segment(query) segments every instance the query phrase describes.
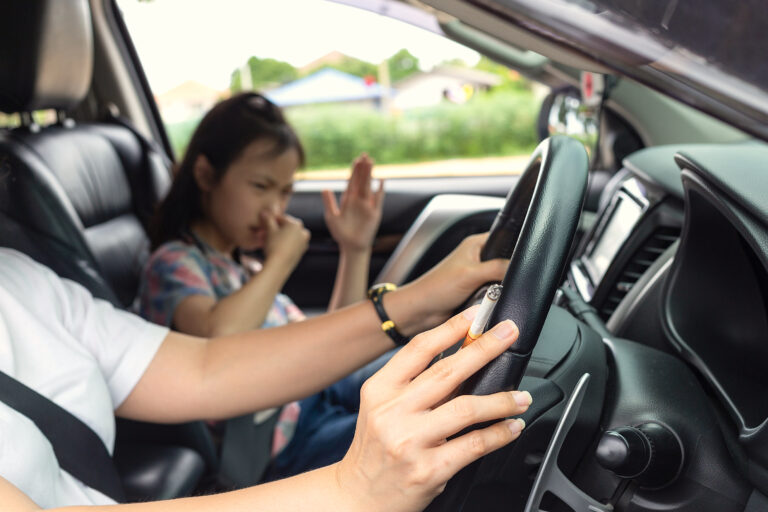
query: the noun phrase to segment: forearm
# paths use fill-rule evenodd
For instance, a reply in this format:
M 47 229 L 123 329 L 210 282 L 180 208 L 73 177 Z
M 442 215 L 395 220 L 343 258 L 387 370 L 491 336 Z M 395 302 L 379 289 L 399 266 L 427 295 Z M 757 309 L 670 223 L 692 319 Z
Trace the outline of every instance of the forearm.
M 260 330 L 208 340 L 170 332 L 136 386 L 116 412 L 121 416 L 138 420 L 161 422 L 179 422 L 204 418 L 223 418 L 267 408 L 311 395 L 393 347 L 393 343 L 381 330 L 381 323 L 370 301 L 363 301 L 335 312 L 281 327 Z M 501 279 L 507 262 L 501 259 L 478 263 L 480 246 L 485 237 L 472 237 L 460 245 L 441 265 L 411 283 L 383 296 L 383 307 L 403 335 L 412 336 L 445 320 L 449 312 L 482 283 Z
M 251 411 L 284 404 L 294 400 L 305 398 L 325 388 L 393 347 L 392 341 L 379 329 L 379 320 L 370 302 L 363 302 L 335 312 L 277 328 L 266 329 L 213 339 L 206 344 L 202 377 L 203 385 L 200 398 L 205 402 L 201 405 L 209 418 L 225 418 Z
M 328 314 L 280 327 L 245 333 L 212 340 L 205 346 L 202 395 L 207 416 L 224 418 L 285 403 L 310 396 L 393 348 L 392 340 L 381 330 L 380 321 L 370 301 L 364 301 Z M 411 336 L 435 325 L 444 318 L 425 315 L 425 310 L 413 288 L 407 286 L 384 296 L 384 307 L 404 335 Z
M 214 495 L 163 501 L 128 504 L 115 506 L 82 506 L 51 509 L 56 512 L 110 512 L 119 510 L 125 512 L 302 512 L 308 509 L 319 512 L 355 512 L 363 509 L 355 503 L 351 503 L 341 491 L 334 474 L 335 466 L 330 466 L 293 477 L 236 491 Z M 35 509 L 20 509 L 26 511 Z
M 277 295 L 285 284 L 289 274 L 277 265 L 271 265 L 265 262 L 264 268 L 237 291 L 218 301 L 211 310 L 208 316 L 208 328 L 203 335 L 211 337 L 221 336 L 243 332 L 261 327 L 269 312 Z
M 31 512 L 41 510 L 38 506 L 16 487 L 1 476 L 0 477 L 0 502 L 4 511 L 15 512 Z
M 347 375 L 393 347 L 392 341 L 381 331 L 380 322 L 371 302 L 365 301 L 332 313 L 276 328 L 263 329 L 208 340 L 170 333 L 133 391 L 117 411 L 118 415 L 135 420 L 159 422 L 181 422 L 199 419 L 227 418 L 305 398 Z M 384 306 L 405 335 L 412 335 L 435 324 L 437 319 L 418 314 L 412 290 L 406 287 L 384 296 Z
M 366 294 L 371 252 L 370 248 L 365 250 L 340 250 L 339 262 L 332 295 L 329 304 L 328 311 L 332 311 L 365 299 Z

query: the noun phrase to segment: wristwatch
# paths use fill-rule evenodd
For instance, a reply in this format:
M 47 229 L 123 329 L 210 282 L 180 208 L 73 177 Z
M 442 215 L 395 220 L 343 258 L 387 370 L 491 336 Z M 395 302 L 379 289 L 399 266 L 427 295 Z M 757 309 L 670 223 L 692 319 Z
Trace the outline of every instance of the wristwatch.
M 408 343 L 409 339 L 401 334 L 398 330 L 393 320 L 392 321 L 384 308 L 382 300 L 384 294 L 397 289 L 396 285 L 392 283 L 382 283 L 372 286 L 368 291 L 368 297 L 373 303 L 376 311 L 381 321 L 381 328 L 392 340 L 398 346 L 402 346 Z

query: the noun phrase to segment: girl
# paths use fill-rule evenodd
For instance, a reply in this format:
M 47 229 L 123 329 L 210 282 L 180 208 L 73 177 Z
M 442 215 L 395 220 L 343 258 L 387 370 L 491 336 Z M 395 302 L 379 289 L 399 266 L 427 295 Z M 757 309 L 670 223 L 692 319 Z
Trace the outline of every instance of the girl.
M 238 333 L 260 327 L 273 327 L 305 319 L 303 314 L 287 296 L 279 293 L 307 247 L 309 234 L 300 221 L 284 213 L 291 194 L 295 170 L 304 163 L 304 153 L 298 138 L 277 107 L 258 93 L 243 93 L 217 104 L 203 119 L 193 135 L 170 192 L 158 210 L 153 237 L 154 252 L 146 266 L 140 291 L 140 312 L 145 318 L 188 334 L 210 337 Z M 387 360 L 385 356 L 309 399 L 285 405 L 280 413 L 265 411 L 237 420 L 264 425 L 252 435 L 271 443 L 269 478 L 286 476 L 339 461 L 351 442 L 358 409 L 360 385 Z M 325 217 L 329 230 L 341 249 L 339 264 L 329 311 L 364 299 L 372 243 L 381 217 L 383 182 L 374 194 L 371 190 L 372 160 L 364 153 L 353 163 L 353 172 L 339 206 L 331 191 L 324 191 Z M 228 475 L 229 479 L 244 485 L 261 476 L 262 465 L 252 470 L 253 475 Z M 261 248 L 265 256 L 263 264 L 241 254 Z M 224 443 L 242 443 L 225 436 Z M 228 472 L 228 460 L 223 460 L 224 472 Z
M 215 335 L 277 325 L 304 318 L 287 297 L 277 294 L 306 250 L 309 235 L 299 220 L 284 214 L 292 190 L 294 173 L 304 162 L 304 153 L 299 140 L 276 106 L 258 94 L 245 93 L 221 102 L 206 115 L 194 133 L 171 190 L 159 209 L 154 225 L 152 256 L 140 294 L 140 313 L 151 320 L 192 334 Z M 374 195 L 370 188 L 372 161 L 363 154 L 353 165 L 353 172 L 339 208 L 332 192 L 324 191 L 326 223 L 340 250 L 339 267 L 329 310 L 364 299 L 371 247 L 381 216 L 383 181 Z M 234 252 L 263 249 L 266 259 L 259 272 L 246 272 L 259 266 Z M 178 282 L 188 289 L 170 289 Z M 175 271 L 186 275 L 172 276 Z

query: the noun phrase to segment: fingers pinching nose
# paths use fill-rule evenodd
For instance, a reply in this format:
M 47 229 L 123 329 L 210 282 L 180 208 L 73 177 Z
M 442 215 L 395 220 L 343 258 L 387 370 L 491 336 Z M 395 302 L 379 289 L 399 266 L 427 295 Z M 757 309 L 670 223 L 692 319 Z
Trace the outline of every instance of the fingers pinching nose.
M 276 225 L 276 220 L 270 212 L 266 210 L 261 210 L 260 215 L 261 219 L 266 228 L 269 230 L 273 229 Z

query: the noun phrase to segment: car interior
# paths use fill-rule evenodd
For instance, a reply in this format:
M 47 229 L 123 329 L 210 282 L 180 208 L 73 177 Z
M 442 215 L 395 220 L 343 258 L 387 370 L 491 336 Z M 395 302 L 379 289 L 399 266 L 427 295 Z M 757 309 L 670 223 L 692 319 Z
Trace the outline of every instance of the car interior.
M 598 112 L 599 137 L 593 148 L 553 131 L 536 149 L 523 175 L 390 179 L 371 266 L 371 282 L 405 283 L 423 274 L 470 234 L 493 230 L 483 256 L 510 258 L 504 294 L 491 319 L 512 318 L 525 328 L 518 348 L 466 383 L 463 393 L 484 393 L 517 386 L 530 391 L 535 401 L 523 417 L 528 427 L 515 443 L 484 458 L 457 474 L 427 510 L 768 511 L 768 194 L 768 145 L 724 116 L 717 117 L 632 79 L 632 75 L 524 23 L 528 2 L 433 0 L 401 3 L 435 17 L 444 36 L 471 47 L 550 87 L 538 123 L 546 128 L 554 108 L 565 108 L 564 96 L 578 94 L 585 72 L 607 76 Z M 119 308 L 130 309 L 149 250 L 147 222 L 171 183 L 174 156 L 139 59 L 115 0 L 33 0 L 0 3 L 0 112 L 18 117 L 18 126 L 0 127 L 0 246 L 17 249 Z M 232 488 L 233 482 L 222 469 L 220 448 L 203 422 L 165 426 L 118 419 L 114 459 L 130 502 L 166 499 Z M 343 190 L 344 181 L 299 181 L 288 212 L 302 219 L 312 235 L 309 249 L 284 290 L 306 311 L 322 310 L 331 293 L 338 252 L 323 222 L 321 189 Z M 380 12 L 380 2 L 343 2 Z M 40 123 L 33 111 L 54 111 L 51 122 Z

